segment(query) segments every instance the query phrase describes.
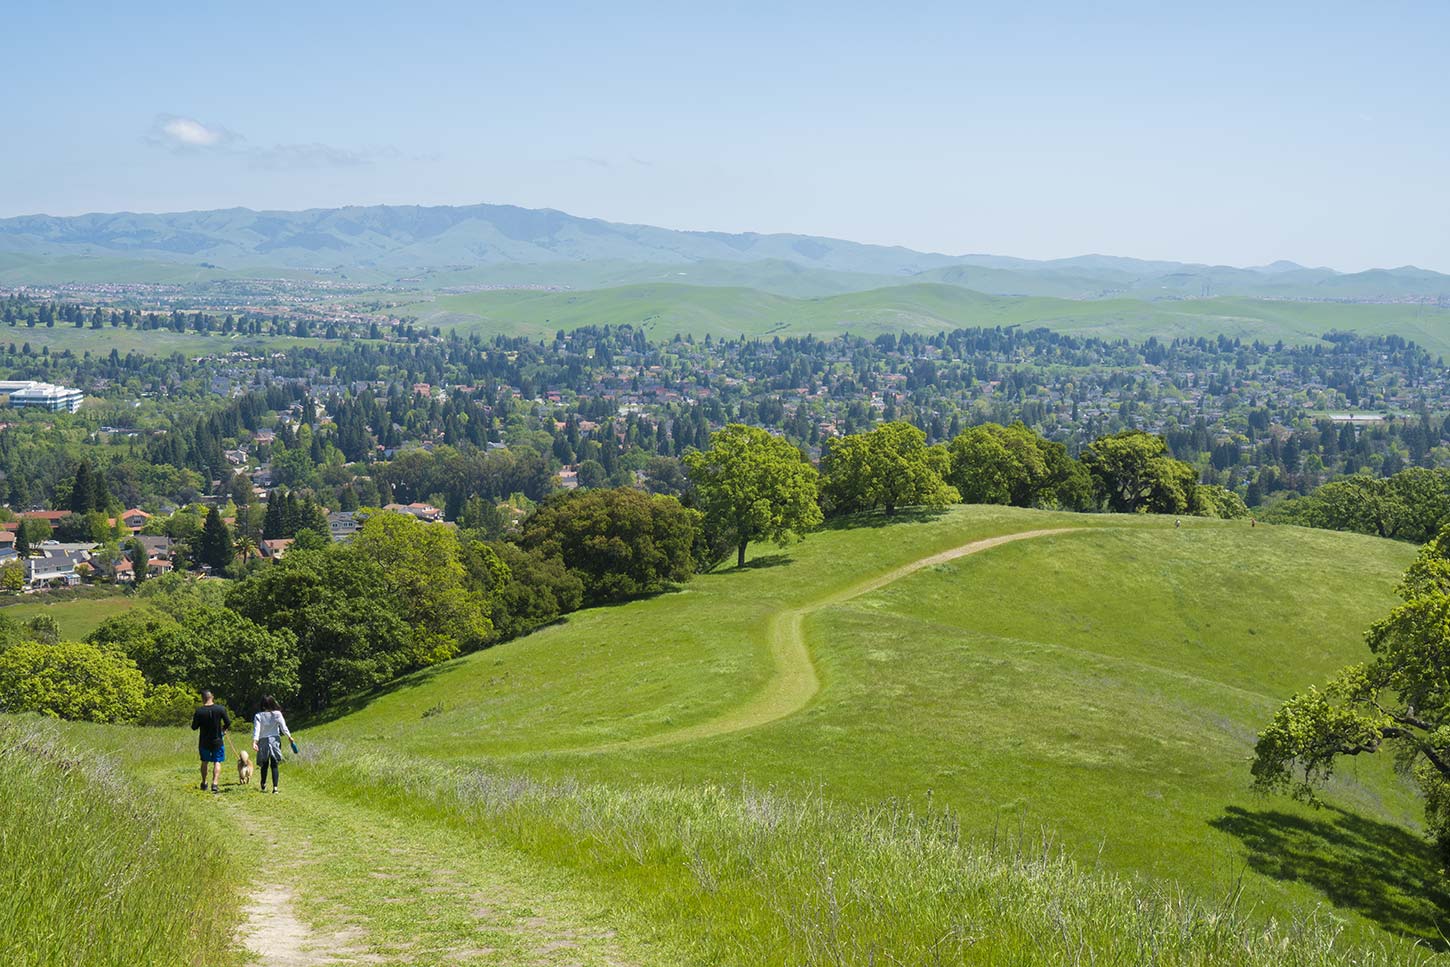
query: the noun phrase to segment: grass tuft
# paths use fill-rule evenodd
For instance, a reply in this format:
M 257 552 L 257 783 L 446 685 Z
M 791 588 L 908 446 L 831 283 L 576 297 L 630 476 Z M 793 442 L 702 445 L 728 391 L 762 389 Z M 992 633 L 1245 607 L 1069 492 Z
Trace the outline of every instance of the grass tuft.
M 179 823 L 124 775 L 113 758 L 79 750 L 64 743 L 53 725 L 39 720 L 0 718 L 0 961 L 9 967 L 121 967 L 219 964 L 215 951 L 225 945 L 235 921 L 235 892 L 229 884 L 230 864 L 219 844 L 188 823 Z
M 982 837 L 965 835 L 958 815 L 946 808 L 914 809 L 895 801 L 872 807 L 846 806 L 815 795 L 789 796 L 754 788 L 642 786 L 626 789 L 401 760 L 379 753 L 352 754 L 344 745 L 324 743 L 304 756 L 309 779 L 369 802 L 455 824 L 461 830 L 572 870 L 619 898 L 632 915 L 699 963 L 769 965 L 961 964 L 1046 965 L 1112 964 L 1163 967 L 1233 964 L 1243 967 L 1406 967 L 1437 962 L 1433 951 L 1410 941 L 1344 942 L 1341 921 L 1323 910 L 1288 922 L 1266 921 L 1243 907 L 1237 890 L 1209 901 L 1168 886 L 1086 868 L 1070 858 L 1048 834 L 1025 831 Z

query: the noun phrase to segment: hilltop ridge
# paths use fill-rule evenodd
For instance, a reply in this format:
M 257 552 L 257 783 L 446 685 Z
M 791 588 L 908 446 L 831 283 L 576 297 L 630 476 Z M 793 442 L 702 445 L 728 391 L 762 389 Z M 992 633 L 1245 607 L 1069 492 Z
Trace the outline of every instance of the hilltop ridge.
M 670 280 L 659 273 L 677 268 L 683 281 L 706 285 L 745 285 L 796 296 L 815 296 L 909 282 L 943 282 L 1000 295 L 1047 295 L 1075 299 L 1225 296 L 1363 301 L 1450 299 L 1450 276 L 1408 266 L 1345 273 L 1283 261 L 1250 268 L 1091 254 L 1043 261 L 987 254 L 955 255 L 802 234 L 681 230 L 577 216 L 563 211 L 494 204 L 457 206 L 355 206 L 288 211 L 258 211 L 245 208 L 167 213 L 94 213 L 64 217 L 39 214 L 0 219 L 0 270 L 13 261 L 46 278 L 94 274 L 91 261 L 124 259 L 127 275 L 143 274 L 148 263 L 158 275 L 174 275 L 177 265 L 243 274 L 293 271 L 364 274 L 378 280 L 437 273 L 445 283 L 558 285 L 576 287 Z

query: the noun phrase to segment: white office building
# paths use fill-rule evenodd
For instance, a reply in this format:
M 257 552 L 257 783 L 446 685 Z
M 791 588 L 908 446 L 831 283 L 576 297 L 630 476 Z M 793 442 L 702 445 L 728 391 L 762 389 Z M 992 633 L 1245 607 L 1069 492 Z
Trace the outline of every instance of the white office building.
M 82 390 L 36 381 L 0 381 L 0 403 L 6 403 L 13 407 L 34 407 L 56 412 L 65 411 L 74 413 L 78 410 L 84 397 Z

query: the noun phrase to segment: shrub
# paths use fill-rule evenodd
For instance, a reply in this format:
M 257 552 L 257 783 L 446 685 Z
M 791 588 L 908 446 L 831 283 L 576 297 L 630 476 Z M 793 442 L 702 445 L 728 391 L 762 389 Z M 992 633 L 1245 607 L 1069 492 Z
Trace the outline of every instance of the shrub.
M 130 659 L 83 642 L 65 642 L 53 645 L 26 641 L 0 653 L 0 710 L 11 712 L 35 712 L 67 719 L 97 722 L 123 722 L 133 720 L 141 710 L 147 683 Z
M 25 623 L 25 629 L 23 635 L 33 641 L 45 644 L 56 644 L 60 638 L 60 631 L 59 624 L 53 616 L 46 614 L 38 614 Z
M 148 694 L 136 719 L 137 724 L 145 726 L 186 726 L 190 721 L 198 701 L 197 693 L 193 689 L 173 684 L 162 684 L 153 687 Z

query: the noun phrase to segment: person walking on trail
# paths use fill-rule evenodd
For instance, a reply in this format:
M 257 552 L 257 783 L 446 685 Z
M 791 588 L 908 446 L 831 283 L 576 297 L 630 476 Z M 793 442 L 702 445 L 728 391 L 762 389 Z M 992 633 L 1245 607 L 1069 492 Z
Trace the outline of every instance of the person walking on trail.
M 222 765 L 225 760 L 225 736 L 231 724 L 230 712 L 222 705 L 216 704 L 212 691 L 206 690 L 200 692 L 203 704 L 195 710 L 191 724 L 192 730 L 198 731 L 199 753 L 201 764 L 201 788 L 204 792 L 208 785 L 207 776 L 209 765 L 211 770 L 210 789 L 214 794 L 219 792 L 218 784 Z
M 253 720 L 253 750 L 258 753 L 258 766 L 260 774 L 260 791 L 266 793 L 268 770 L 270 765 L 272 780 L 272 793 L 278 793 L 279 767 L 282 755 L 281 751 L 280 736 L 285 734 L 291 741 L 291 735 L 278 702 L 271 695 L 263 697 L 260 710 Z

